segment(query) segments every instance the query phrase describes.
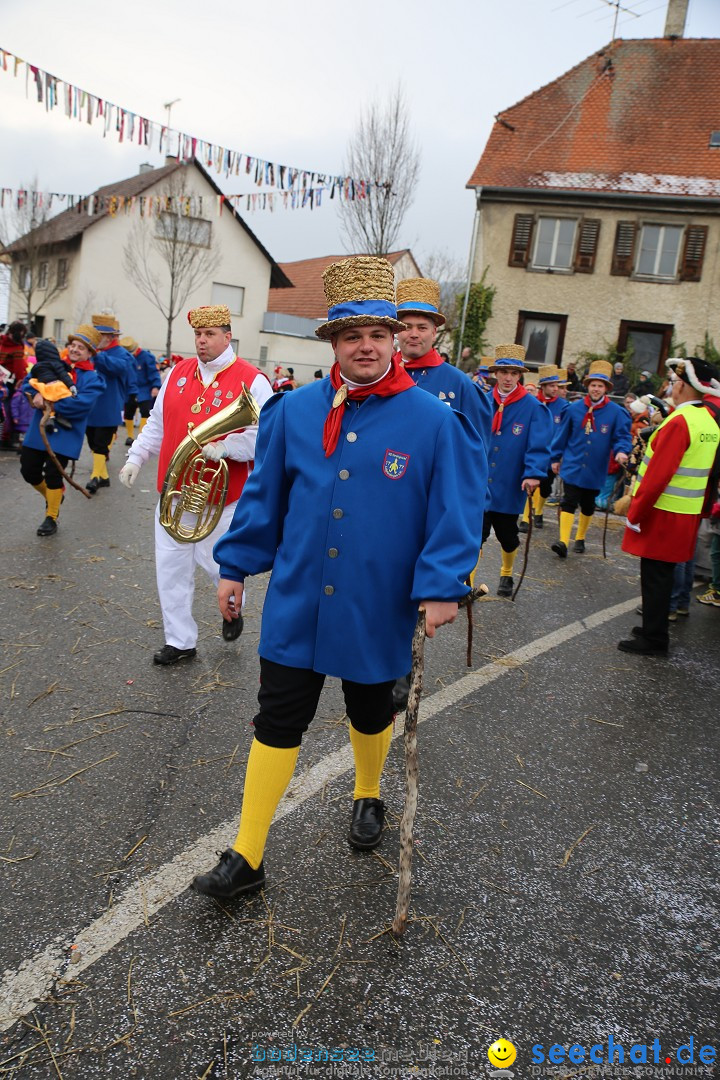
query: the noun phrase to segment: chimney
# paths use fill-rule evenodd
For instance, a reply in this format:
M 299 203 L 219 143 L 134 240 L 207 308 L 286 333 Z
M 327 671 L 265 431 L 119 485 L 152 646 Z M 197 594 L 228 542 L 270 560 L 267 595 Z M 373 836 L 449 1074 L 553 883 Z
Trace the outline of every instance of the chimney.
M 143 174 L 154 170 L 154 166 L 152 164 L 145 162 L 147 163 L 141 163 L 139 167 L 139 174 Z
M 688 0 L 668 0 L 666 19 L 664 33 L 664 38 L 682 38 L 684 34 L 687 14 Z

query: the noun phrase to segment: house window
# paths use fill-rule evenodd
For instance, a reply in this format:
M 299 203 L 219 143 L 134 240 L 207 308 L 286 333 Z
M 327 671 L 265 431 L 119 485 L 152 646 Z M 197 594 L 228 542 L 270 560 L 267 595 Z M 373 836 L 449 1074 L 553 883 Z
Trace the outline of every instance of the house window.
M 20 268 L 19 283 L 20 290 L 29 291 L 32 286 L 32 277 L 31 268 L 28 266 L 24 266 Z
M 567 218 L 549 218 L 541 217 L 538 221 L 535 248 L 532 260 L 532 266 L 537 269 L 570 270 L 572 266 L 575 235 L 577 222 L 573 219 Z
M 562 356 L 567 320 L 566 315 L 526 311 L 519 311 L 516 339 L 526 348 L 526 363 L 533 367 L 548 364 L 560 364 Z
M 57 266 L 57 284 L 58 288 L 62 288 L 66 286 L 67 280 L 68 261 L 64 258 L 59 258 Z
M 55 319 L 53 325 L 53 336 L 58 343 L 62 342 L 64 338 L 64 319 Z
M 48 278 L 48 262 L 43 262 L 39 264 L 38 275 L 38 288 L 43 289 L 47 288 Z
M 179 243 L 197 246 L 210 247 L 212 232 L 211 222 L 205 219 L 169 213 L 163 213 L 156 221 L 156 231 L 158 236 L 173 243 Z
M 659 324 L 621 320 L 618 341 L 618 351 L 624 353 L 630 348 L 633 366 L 639 370 L 648 370 L 654 373 L 662 374 L 669 352 L 674 328 L 672 324 Z
M 267 366 L 268 354 L 268 345 L 261 345 L 259 352 L 259 366 L 263 367 Z
M 232 349 L 235 353 L 237 355 L 239 351 L 239 340 L 236 338 L 231 338 L 230 344 Z
M 648 224 L 642 226 L 639 247 L 638 257 L 635 271 L 636 275 L 672 279 L 676 277 L 683 227 L 675 225 L 660 225 Z
M 243 314 L 244 296 L 245 288 L 221 283 L 213 282 L 211 293 L 211 301 L 213 305 L 220 304 L 227 305 L 231 313 L 239 316 Z

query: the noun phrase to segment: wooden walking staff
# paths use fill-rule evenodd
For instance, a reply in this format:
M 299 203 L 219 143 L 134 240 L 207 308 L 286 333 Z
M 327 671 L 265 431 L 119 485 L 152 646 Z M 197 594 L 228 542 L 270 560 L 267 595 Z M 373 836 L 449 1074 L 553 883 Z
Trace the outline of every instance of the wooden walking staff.
M 395 916 L 392 926 L 393 935 L 400 938 L 407 925 L 411 885 L 413 838 L 413 829 L 418 797 L 417 725 L 424 670 L 424 648 L 426 632 L 426 612 L 420 608 L 412 641 L 412 665 L 409 694 L 405 719 L 404 735 L 406 762 L 406 789 L 405 804 L 400 826 L 400 846 L 398 891 Z M 468 606 L 488 592 L 487 586 L 483 584 L 474 588 L 459 602 L 459 606 Z M 468 632 L 470 636 L 472 623 L 468 622 Z
M 43 414 L 39 424 L 39 430 L 47 451 L 53 463 L 64 480 L 68 482 L 72 487 L 79 491 L 90 500 L 91 496 L 90 493 L 76 483 L 64 470 L 56 456 L 48 440 L 45 428 L 48 421 L 51 418 L 52 412 L 50 405 L 46 403 L 44 407 Z

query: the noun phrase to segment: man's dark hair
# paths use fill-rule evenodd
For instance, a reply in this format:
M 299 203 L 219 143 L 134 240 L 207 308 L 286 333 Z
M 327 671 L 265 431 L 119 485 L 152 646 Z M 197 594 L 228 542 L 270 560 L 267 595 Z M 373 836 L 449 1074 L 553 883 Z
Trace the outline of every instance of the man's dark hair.
M 26 325 L 20 321 L 14 321 L 8 325 L 7 330 L 8 336 L 17 343 L 21 343 L 28 334 L 28 329 Z
M 230 324 L 225 325 L 221 326 L 221 329 L 225 332 L 232 332 L 232 329 Z

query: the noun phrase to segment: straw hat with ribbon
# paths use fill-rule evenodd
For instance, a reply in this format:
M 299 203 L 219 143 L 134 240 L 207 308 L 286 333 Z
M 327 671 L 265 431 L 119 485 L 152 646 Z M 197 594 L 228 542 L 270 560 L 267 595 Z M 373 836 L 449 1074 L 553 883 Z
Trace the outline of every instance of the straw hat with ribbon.
M 115 316 L 108 312 L 104 312 L 99 314 L 93 314 L 91 317 L 92 324 L 96 330 L 103 334 L 119 334 L 119 322 Z
M 125 336 L 119 339 L 119 345 L 131 353 L 135 353 L 139 347 L 137 341 L 130 336 Z
M 231 317 L 228 305 L 211 305 L 209 306 L 204 306 L 188 311 L 187 316 L 188 321 L 193 329 L 203 329 L 227 326 L 231 325 Z
M 554 365 L 544 365 L 539 368 L 538 373 L 538 379 L 539 385 L 551 382 L 560 382 L 559 369 Z
M 93 354 L 96 353 L 102 341 L 101 332 L 94 326 L 86 324 L 81 324 L 68 338 L 68 343 L 75 340 L 79 341 L 89 348 Z
M 316 328 L 315 333 L 318 338 L 326 341 L 339 332 L 350 327 L 377 324 L 386 326 L 394 332 L 405 330 L 407 326 L 397 318 L 394 271 L 390 263 L 382 258 L 367 256 L 357 256 L 331 265 L 323 272 L 323 282 L 328 308 L 328 320 Z
M 516 344 L 504 344 L 496 346 L 495 351 L 495 360 L 489 368 L 489 373 L 494 373 L 500 371 L 522 371 L 526 370 L 524 362 L 526 351 L 522 345 Z
M 445 324 L 445 316 L 439 311 L 440 295 L 439 283 L 433 279 L 417 278 L 400 280 L 397 285 L 397 310 L 400 317 L 410 314 L 427 316 L 439 327 Z
M 609 362 L 601 360 L 592 361 L 587 372 L 583 378 L 583 382 L 586 386 L 590 380 L 600 380 L 606 382 L 611 388 L 612 384 L 613 368 Z

